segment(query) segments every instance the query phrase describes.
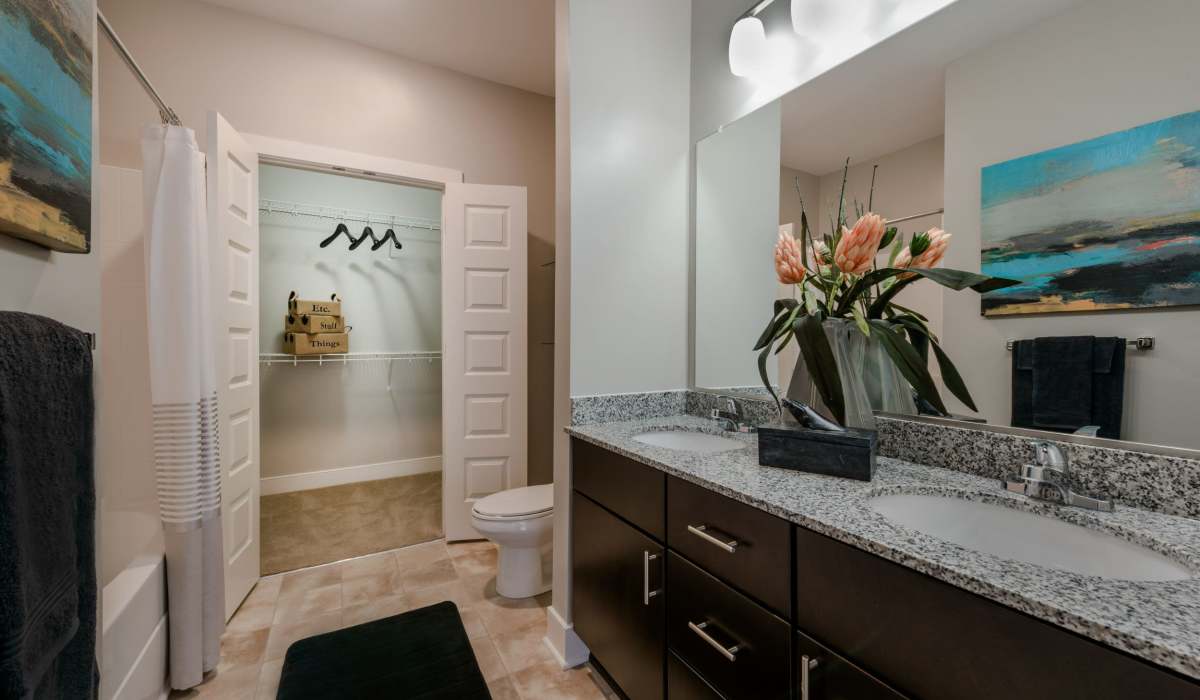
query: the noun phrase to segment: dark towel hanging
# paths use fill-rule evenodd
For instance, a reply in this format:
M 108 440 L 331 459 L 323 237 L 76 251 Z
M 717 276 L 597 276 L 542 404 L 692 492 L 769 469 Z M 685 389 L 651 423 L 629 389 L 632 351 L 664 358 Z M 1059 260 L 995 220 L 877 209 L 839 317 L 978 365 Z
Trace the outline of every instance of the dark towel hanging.
M 85 700 L 96 697 L 98 677 L 95 659 L 97 588 L 95 575 L 92 356 L 88 335 L 45 317 L 15 312 L 0 312 L 0 615 L 0 698 L 67 698 Z
M 1125 339 L 1112 337 L 1073 336 L 1040 338 L 1017 341 L 1014 346 L 1012 361 L 1012 426 L 1070 432 L 1086 425 L 1100 425 L 1099 436 L 1119 439 L 1123 412 Z

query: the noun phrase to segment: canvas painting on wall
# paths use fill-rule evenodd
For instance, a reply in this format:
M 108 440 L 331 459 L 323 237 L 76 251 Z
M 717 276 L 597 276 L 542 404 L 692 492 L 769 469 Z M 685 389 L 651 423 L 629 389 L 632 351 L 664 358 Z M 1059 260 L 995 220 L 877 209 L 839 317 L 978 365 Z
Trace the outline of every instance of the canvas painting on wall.
M 1022 284 L 982 295 L 983 315 L 995 315 L 1129 309 L 1200 304 L 1200 112 L 1193 112 L 982 168 L 981 196 L 982 274 L 1021 280 Z
M 0 0 L 0 231 L 61 251 L 86 253 L 90 250 L 91 230 L 92 103 L 94 0 Z

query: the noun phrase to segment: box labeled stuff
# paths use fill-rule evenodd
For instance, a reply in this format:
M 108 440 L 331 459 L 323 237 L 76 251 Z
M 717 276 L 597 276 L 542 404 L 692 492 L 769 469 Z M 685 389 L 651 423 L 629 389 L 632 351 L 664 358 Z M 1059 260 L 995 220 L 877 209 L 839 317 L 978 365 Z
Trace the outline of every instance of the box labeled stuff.
M 288 314 L 285 318 L 285 331 L 289 332 L 310 334 L 329 333 L 342 333 L 346 328 L 344 318 L 340 316 L 333 316 L 306 314 Z
M 288 301 L 288 312 L 292 315 L 329 316 L 338 317 L 342 316 L 341 301 L 335 293 L 329 300 L 304 300 L 299 298 L 294 290 L 290 295 Z
M 284 335 L 284 353 L 296 355 L 334 354 L 349 352 L 349 334 L 344 332 L 340 333 L 327 333 L 311 334 L 287 332 Z

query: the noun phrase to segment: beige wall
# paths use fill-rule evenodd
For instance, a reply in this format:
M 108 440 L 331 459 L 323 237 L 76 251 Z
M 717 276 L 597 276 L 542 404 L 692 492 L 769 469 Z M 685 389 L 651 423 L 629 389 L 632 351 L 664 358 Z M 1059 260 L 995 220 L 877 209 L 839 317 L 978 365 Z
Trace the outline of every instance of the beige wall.
M 468 182 L 527 186 L 529 194 L 530 348 L 529 411 L 530 477 L 532 484 L 551 480 L 552 345 L 542 344 L 553 336 L 553 268 L 542 265 L 553 258 L 554 100 L 550 98 L 411 61 L 387 53 L 195 1 L 181 0 L 101 0 L 100 6 L 163 95 L 188 127 L 195 128 L 203 145 L 206 110 L 216 109 L 241 131 L 463 170 Z M 138 135 L 142 124 L 156 120 L 156 110 L 106 44 L 100 52 L 100 140 L 104 163 L 139 167 Z
M 948 67 L 946 78 L 945 227 L 957 236 L 945 261 L 949 267 L 980 270 L 980 170 L 984 166 L 1125 129 L 1200 108 L 1195 71 L 1200 51 L 1193 33 L 1200 22 L 1200 4 L 1187 0 L 1094 0 L 1042 24 L 981 49 Z M 979 300 L 974 294 L 946 294 L 945 299 L 946 347 L 961 373 L 971 382 L 977 404 L 990 421 L 1007 425 L 1010 419 L 1011 361 L 1005 340 L 1053 335 L 1156 336 L 1158 346 L 1151 352 L 1131 352 L 1127 362 L 1124 437 L 1136 441 L 1200 448 L 1193 406 L 1200 389 L 1196 348 L 1200 340 L 1200 317 L 1194 307 L 1124 312 L 1077 313 L 981 318 Z

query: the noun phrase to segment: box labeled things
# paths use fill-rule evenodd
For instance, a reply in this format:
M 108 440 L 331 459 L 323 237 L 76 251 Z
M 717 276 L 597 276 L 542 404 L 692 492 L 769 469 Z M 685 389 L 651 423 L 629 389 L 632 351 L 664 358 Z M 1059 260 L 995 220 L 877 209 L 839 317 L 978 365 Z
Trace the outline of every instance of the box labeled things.
M 331 295 L 330 300 L 308 300 L 300 299 L 294 290 L 289 296 L 288 303 L 288 313 L 292 315 L 329 316 L 338 317 L 342 316 L 341 301 L 336 294 Z
M 349 352 L 349 333 L 332 333 L 310 334 L 286 332 L 284 336 L 284 353 L 298 355 L 337 354 Z
M 344 318 L 340 316 L 336 316 L 305 314 L 286 314 L 285 319 L 285 331 L 289 332 L 310 334 L 331 333 L 342 333 L 346 328 Z

